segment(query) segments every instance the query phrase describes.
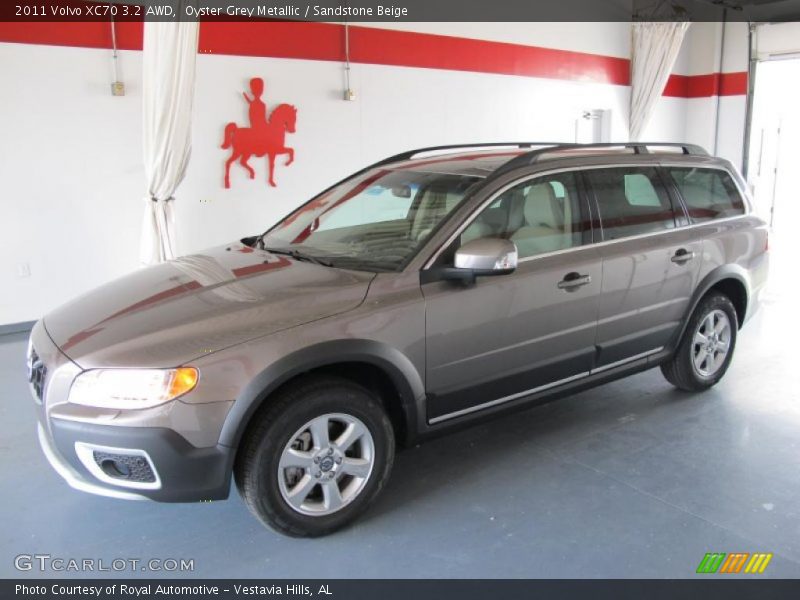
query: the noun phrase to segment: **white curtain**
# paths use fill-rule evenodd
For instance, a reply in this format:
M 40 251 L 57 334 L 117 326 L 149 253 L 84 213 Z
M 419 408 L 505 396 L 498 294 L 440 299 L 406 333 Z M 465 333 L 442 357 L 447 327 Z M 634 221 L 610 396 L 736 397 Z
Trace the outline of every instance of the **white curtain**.
M 194 92 L 195 68 L 199 27 L 199 22 L 146 22 L 144 26 L 143 57 L 143 141 L 145 174 L 147 180 L 140 254 L 141 264 L 153 264 L 174 258 L 176 250 L 176 239 L 174 215 L 174 193 L 184 176 L 191 149 L 191 115 Z
M 631 141 L 642 141 L 640 137 L 653 114 L 658 100 L 662 94 L 679 52 L 685 34 L 690 24 L 686 22 L 634 22 L 632 26 L 631 95 L 630 118 L 630 129 L 629 136 Z

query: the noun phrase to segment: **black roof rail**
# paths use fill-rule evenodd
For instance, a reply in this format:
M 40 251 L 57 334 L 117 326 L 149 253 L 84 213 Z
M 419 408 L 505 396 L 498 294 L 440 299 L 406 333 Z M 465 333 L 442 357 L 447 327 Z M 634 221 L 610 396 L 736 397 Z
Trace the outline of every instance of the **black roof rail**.
M 663 147 L 673 147 L 682 149 L 683 154 L 697 156 L 709 156 L 708 152 L 699 145 L 680 143 L 658 142 L 627 142 L 611 143 L 562 143 L 534 150 L 518 156 L 505 163 L 492 174 L 504 173 L 516 168 L 535 164 L 543 155 L 555 152 L 567 150 L 614 148 L 625 148 L 632 149 L 635 154 L 649 154 L 648 146 Z
M 408 160 L 419 154 L 430 152 L 449 150 L 491 148 L 507 147 L 530 148 L 537 146 L 555 146 L 561 144 L 560 142 L 492 142 L 488 143 L 455 144 L 425 147 L 410 150 L 388 157 L 372 164 L 369 168 L 375 167 L 397 162 Z

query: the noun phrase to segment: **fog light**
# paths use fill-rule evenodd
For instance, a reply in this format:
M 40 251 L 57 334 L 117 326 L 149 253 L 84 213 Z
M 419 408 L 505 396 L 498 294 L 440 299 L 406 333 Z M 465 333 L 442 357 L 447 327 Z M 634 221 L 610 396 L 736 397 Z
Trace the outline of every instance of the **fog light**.
M 82 442 L 75 442 L 75 449 L 77 456 L 89 472 L 98 479 L 107 483 L 125 487 L 144 489 L 159 489 L 161 485 L 161 480 L 153 462 L 147 452 L 141 449 L 125 448 L 117 448 L 95 445 Z
M 105 474 L 110 477 L 128 479 L 131 473 L 130 468 L 124 463 L 113 460 L 114 459 L 105 458 L 98 464 Z

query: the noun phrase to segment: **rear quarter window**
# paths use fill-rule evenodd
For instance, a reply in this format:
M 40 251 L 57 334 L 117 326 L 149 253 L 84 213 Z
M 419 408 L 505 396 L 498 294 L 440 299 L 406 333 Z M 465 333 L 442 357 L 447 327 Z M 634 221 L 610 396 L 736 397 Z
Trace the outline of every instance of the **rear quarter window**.
M 678 188 L 688 209 L 689 215 L 693 222 L 701 222 L 741 215 L 745 212 L 743 200 L 730 174 L 724 171 L 713 169 L 668 167 L 667 170 Z

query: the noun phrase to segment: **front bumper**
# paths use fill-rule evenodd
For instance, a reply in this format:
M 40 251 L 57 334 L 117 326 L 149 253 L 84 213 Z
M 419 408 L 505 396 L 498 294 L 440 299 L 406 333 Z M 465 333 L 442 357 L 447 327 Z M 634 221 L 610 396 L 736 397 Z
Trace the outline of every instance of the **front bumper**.
M 94 494 L 123 499 L 148 499 L 165 502 L 188 502 L 226 499 L 229 493 L 233 452 L 227 447 L 195 448 L 177 433 L 170 429 L 110 426 L 52 419 L 50 432 L 40 423 L 38 427 L 39 442 L 48 461 L 55 470 L 73 488 Z M 116 482 L 105 480 L 96 468 L 92 468 L 91 457 L 80 457 L 80 447 L 104 449 L 114 448 L 123 454 L 138 451 L 146 453 L 156 474 L 156 486 L 138 487 L 123 480 Z
M 44 370 L 32 389 L 37 410 L 39 443 L 51 467 L 73 488 L 94 494 L 123 499 L 148 499 L 165 502 L 189 502 L 226 499 L 229 494 L 234 450 L 216 443 L 229 408 L 229 402 L 184 403 L 178 400 L 156 408 L 133 411 L 112 411 L 72 405 L 67 402 L 70 385 L 81 369 L 67 358 L 49 338 L 41 321 L 32 330 L 31 343 Z M 113 465 L 133 466 L 133 472 L 121 473 Z
M 85 479 L 67 462 L 61 457 L 40 422 L 37 429 L 39 444 L 47 460 L 53 469 L 72 487 L 77 490 L 108 497 L 131 500 L 146 500 L 147 496 L 117 489 L 110 489 L 90 482 Z

